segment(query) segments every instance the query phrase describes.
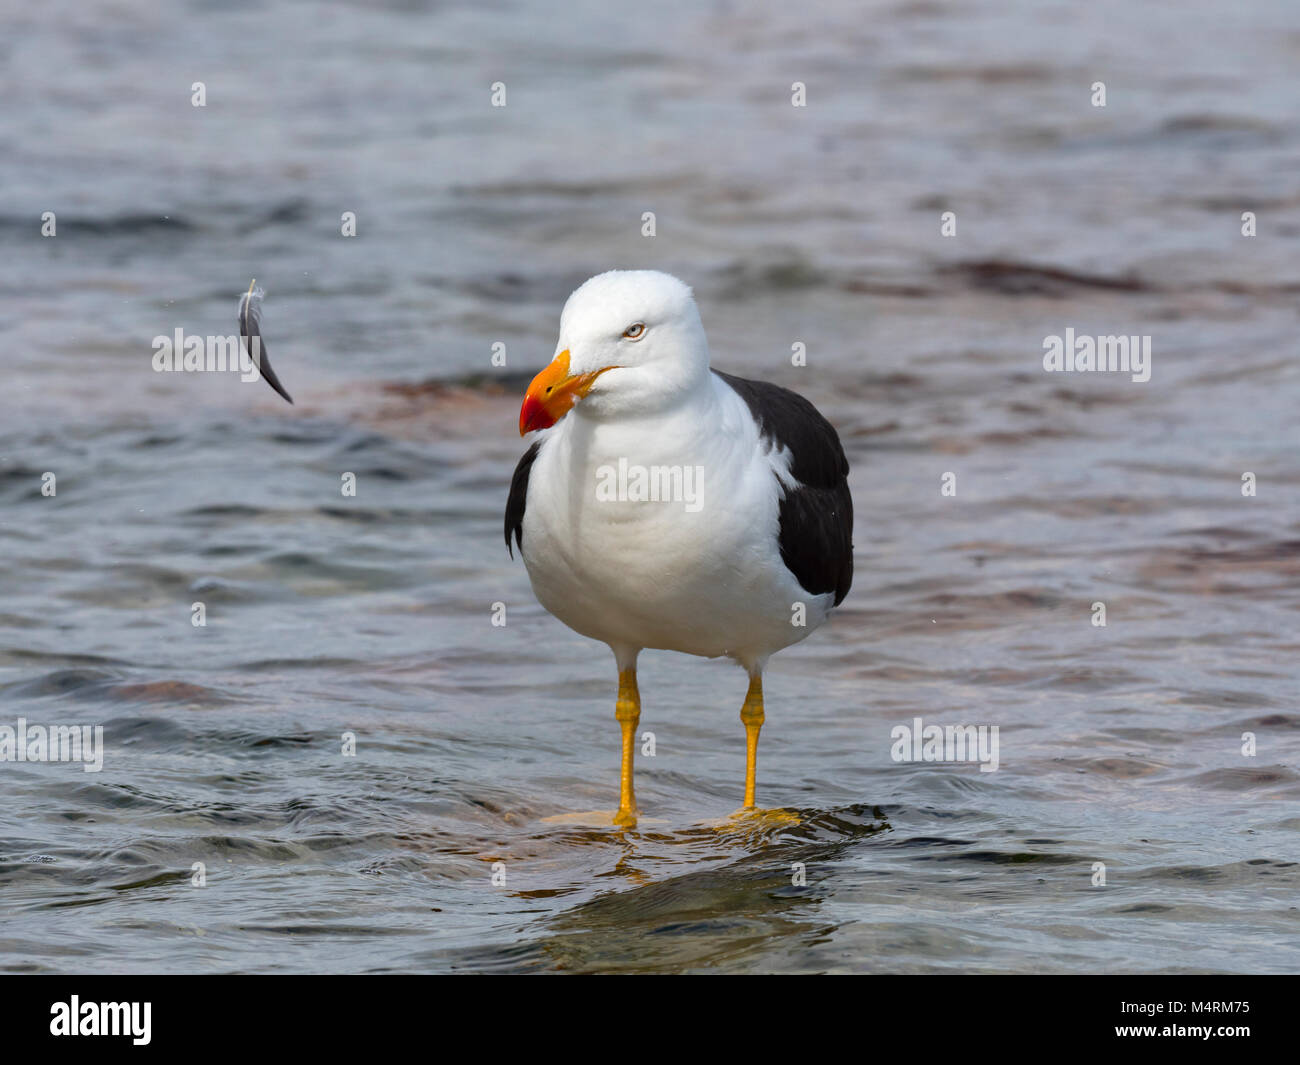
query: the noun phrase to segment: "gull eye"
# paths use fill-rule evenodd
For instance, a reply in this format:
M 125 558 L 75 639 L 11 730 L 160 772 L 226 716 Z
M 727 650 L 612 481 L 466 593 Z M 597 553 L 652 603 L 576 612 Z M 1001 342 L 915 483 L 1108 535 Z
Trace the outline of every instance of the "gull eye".
M 637 323 L 628 327 L 623 334 L 624 338 L 632 340 L 638 340 L 645 334 L 645 327 L 644 323 Z

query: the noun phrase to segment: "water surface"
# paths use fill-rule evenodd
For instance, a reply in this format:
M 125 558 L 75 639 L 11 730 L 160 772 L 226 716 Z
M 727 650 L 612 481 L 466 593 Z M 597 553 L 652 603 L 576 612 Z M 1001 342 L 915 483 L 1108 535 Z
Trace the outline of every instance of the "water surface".
M 0 969 L 13 972 L 458 971 L 1244 972 L 1300 970 L 1300 714 L 1296 713 L 1300 547 L 1295 423 L 1300 141 L 1294 106 L 1300 27 L 1293 4 L 1117 3 L 666 4 L 655 11 L 593 5 L 173 4 L 54 2 L 6 16 L 0 52 L 4 393 L 0 417 L 0 721 L 104 726 L 103 772 L 62 764 L 0 764 Z M 618 742 L 612 657 L 544 614 L 500 538 L 522 385 L 551 355 L 563 298 L 588 275 L 616 266 L 667 269 L 695 286 L 717 367 L 798 388 L 840 428 L 853 468 L 857 584 L 829 626 L 769 666 L 759 801 L 798 812 L 788 824 L 717 829 L 742 795 L 744 675 L 733 665 L 646 652 L 639 675 L 656 757 L 638 760 L 643 824 L 630 834 L 545 820 L 616 803 Z M 154 335 L 231 333 L 237 297 L 253 276 L 267 288 L 267 343 L 296 406 L 232 375 L 152 373 Z M 1152 335 L 1153 379 L 1043 373 L 1042 340 L 1065 331 Z M 914 720 L 999 727 L 1001 768 L 893 762 L 890 732 Z M 38 236 L 42 212 L 57 213 L 57 238 Z M 1243 210 L 1257 211 L 1259 236 L 1241 237 Z M 1107 82 L 1107 108 L 1089 105 L 1092 82 Z M 791 82 L 808 85 L 808 107 L 791 107 Z

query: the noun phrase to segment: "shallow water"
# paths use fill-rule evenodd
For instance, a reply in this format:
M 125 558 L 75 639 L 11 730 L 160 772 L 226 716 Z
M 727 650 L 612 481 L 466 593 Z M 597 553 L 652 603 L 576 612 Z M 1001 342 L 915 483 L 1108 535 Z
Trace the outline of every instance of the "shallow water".
M 1026 3 L 987 13 L 954 3 L 669 6 L 655 13 L 576 5 L 561 16 L 516 6 L 50 4 L 4 18 L 0 127 L 6 387 L 0 429 L 0 721 L 104 726 L 105 767 L 0 762 L 0 969 L 7 971 L 1300 971 L 1300 725 L 1294 664 L 1300 647 L 1300 524 L 1295 425 L 1300 135 L 1294 112 L 1300 21 L 1290 3 L 1250 3 L 1224 21 L 1210 3 Z M 642 825 L 630 834 L 545 820 L 617 801 L 613 658 L 544 614 L 500 538 L 522 385 L 551 355 L 562 300 L 585 276 L 616 265 L 669 269 L 695 286 L 717 367 L 797 387 L 837 424 L 853 465 L 857 584 L 829 626 L 770 664 L 759 801 L 798 812 L 796 822 L 715 826 L 740 804 L 744 675 L 733 665 L 646 652 L 639 677 L 656 754 L 637 763 Z M 152 373 L 154 335 L 231 333 L 237 298 L 252 276 L 267 288 L 267 347 L 297 406 L 230 375 Z M 1152 335 L 1152 380 L 1042 372 L 1042 340 L 1065 331 Z M 891 730 L 914 720 L 999 727 L 1000 769 L 891 760 Z M 1240 236 L 1241 211 L 1259 212 L 1259 237 Z M 807 81 L 809 107 L 790 107 L 791 81 Z M 357 212 L 358 237 L 338 236 L 341 212 Z M 942 210 L 958 213 L 958 236 L 939 237 Z M 37 236 L 45 210 L 57 212 L 57 238 Z M 1105 110 L 1087 103 L 1095 80 L 1109 85 Z M 189 106 L 193 81 L 207 82 L 208 107 Z M 495 80 L 507 82 L 507 107 L 487 106 Z

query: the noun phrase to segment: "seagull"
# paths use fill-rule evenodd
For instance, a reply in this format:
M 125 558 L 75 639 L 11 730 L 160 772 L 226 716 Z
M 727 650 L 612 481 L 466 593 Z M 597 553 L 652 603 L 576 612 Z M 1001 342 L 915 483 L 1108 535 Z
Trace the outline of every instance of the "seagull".
M 610 646 L 619 672 L 615 715 L 622 732 L 620 803 L 612 823 L 634 827 L 638 813 L 633 784 L 634 739 L 641 712 L 635 665 L 643 648 L 707 657 L 730 657 L 746 669 L 750 683 L 740 714 L 748 742 L 743 813 L 755 811 L 757 743 L 765 715 L 761 674 L 770 655 L 809 636 L 847 596 L 852 580 L 852 507 L 846 458 L 836 431 L 808 400 L 782 387 L 711 370 L 707 339 L 691 289 L 673 275 L 634 269 L 597 274 L 574 291 L 563 308 L 555 357 L 529 384 L 519 415 L 519 434 L 539 433 L 514 471 L 503 522 L 507 548 L 519 547 L 535 596 L 544 608 L 574 631 Z

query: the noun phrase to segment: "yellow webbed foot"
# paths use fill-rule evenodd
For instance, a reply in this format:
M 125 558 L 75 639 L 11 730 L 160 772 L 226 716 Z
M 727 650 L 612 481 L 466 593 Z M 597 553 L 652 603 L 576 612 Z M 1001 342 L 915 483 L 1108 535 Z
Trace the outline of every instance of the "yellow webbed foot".
M 664 824 L 663 820 L 641 817 L 635 812 L 629 814 L 616 810 L 607 809 L 559 814 L 548 816 L 541 819 L 543 824 L 552 824 L 625 829 L 634 828 L 639 824 Z
M 801 823 L 802 819 L 797 811 L 780 808 L 768 809 L 745 807 L 722 819 L 705 822 L 704 826 L 712 829 L 720 835 L 729 836 L 742 841 L 751 841 L 769 836 Z

